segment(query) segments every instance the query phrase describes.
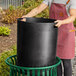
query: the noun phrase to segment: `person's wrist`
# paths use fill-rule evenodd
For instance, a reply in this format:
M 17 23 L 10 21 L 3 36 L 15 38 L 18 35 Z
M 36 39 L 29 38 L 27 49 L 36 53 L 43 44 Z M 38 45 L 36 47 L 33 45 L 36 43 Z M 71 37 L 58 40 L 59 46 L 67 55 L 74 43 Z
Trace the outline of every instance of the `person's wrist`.
M 25 15 L 23 16 L 22 17 L 22 18 L 27 17 L 29 16 Z

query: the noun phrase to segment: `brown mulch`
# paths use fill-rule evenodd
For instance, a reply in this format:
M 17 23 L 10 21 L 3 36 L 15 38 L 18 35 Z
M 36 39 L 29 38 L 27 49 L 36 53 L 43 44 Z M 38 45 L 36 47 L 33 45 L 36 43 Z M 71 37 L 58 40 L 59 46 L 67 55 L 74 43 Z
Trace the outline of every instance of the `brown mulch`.
M 0 36 L 0 53 L 2 53 L 4 51 L 10 50 L 11 48 L 11 46 L 16 45 L 17 41 L 17 23 L 12 24 L 8 25 L 9 24 L 3 24 L 0 20 L 0 26 L 5 25 L 6 26 L 10 26 L 11 32 L 12 33 L 8 36 Z

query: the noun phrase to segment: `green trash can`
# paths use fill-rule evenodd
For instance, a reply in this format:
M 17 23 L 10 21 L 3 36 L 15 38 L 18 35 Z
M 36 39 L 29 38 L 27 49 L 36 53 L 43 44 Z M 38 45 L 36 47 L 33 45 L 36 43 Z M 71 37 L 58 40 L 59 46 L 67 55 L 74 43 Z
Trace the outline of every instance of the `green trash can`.
M 46 66 L 46 67 L 21 67 L 16 65 L 16 61 L 17 61 L 17 55 L 14 55 L 9 57 L 5 60 L 6 64 L 10 66 L 10 76 L 31 76 L 30 71 L 32 72 L 32 76 L 36 76 L 35 74 L 37 72 L 37 76 L 57 76 L 57 68 L 60 64 L 61 63 L 61 59 L 59 57 L 56 57 L 56 64 L 52 65 L 52 66 Z M 25 72 L 26 72 L 26 73 Z M 42 74 L 41 74 L 42 73 Z M 41 75 L 40 74 L 41 74 Z

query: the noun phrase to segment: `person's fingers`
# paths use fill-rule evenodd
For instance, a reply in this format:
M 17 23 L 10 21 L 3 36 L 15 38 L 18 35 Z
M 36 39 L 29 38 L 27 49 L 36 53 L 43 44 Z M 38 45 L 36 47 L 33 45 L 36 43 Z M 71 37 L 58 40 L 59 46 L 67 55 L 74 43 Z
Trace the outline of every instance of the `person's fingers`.
M 24 19 L 21 19 L 21 21 L 26 21 L 26 18 L 22 18 Z
M 58 27 L 58 24 L 54 25 Z
M 58 23 L 58 24 L 55 25 L 57 26 L 58 28 L 62 25 Z
M 25 18 L 27 16 L 23 15 L 22 18 Z
M 54 23 L 57 23 L 59 21 L 54 21 Z
M 24 16 L 20 17 L 23 18 L 24 18 Z
M 58 24 L 58 21 L 53 22 L 55 23 L 55 26 L 58 26 L 59 22 Z
M 53 22 L 55 23 L 60 22 L 58 21 L 60 20 L 56 20 L 56 21 Z
M 59 22 L 58 24 L 58 22 L 60 21 L 57 20 L 53 22 L 56 24 L 54 25 L 58 27 Z
M 60 27 L 61 24 L 57 22 L 56 22 L 55 26 L 58 27 Z

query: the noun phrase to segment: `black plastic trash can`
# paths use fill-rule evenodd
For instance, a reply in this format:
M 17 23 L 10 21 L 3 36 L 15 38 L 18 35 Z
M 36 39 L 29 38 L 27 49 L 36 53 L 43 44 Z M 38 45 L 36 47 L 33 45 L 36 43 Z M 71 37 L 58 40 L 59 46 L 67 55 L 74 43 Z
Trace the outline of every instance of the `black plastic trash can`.
M 23 18 L 19 18 L 17 21 L 17 64 L 18 66 L 29 67 L 40 67 L 49 66 L 55 64 L 56 56 L 56 51 L 57 41 L 58 29 L 55 25 L 54 21 L 55 21 L 54 19 L 38 18 L 26 17 L 26 22 L 20 20 Z

